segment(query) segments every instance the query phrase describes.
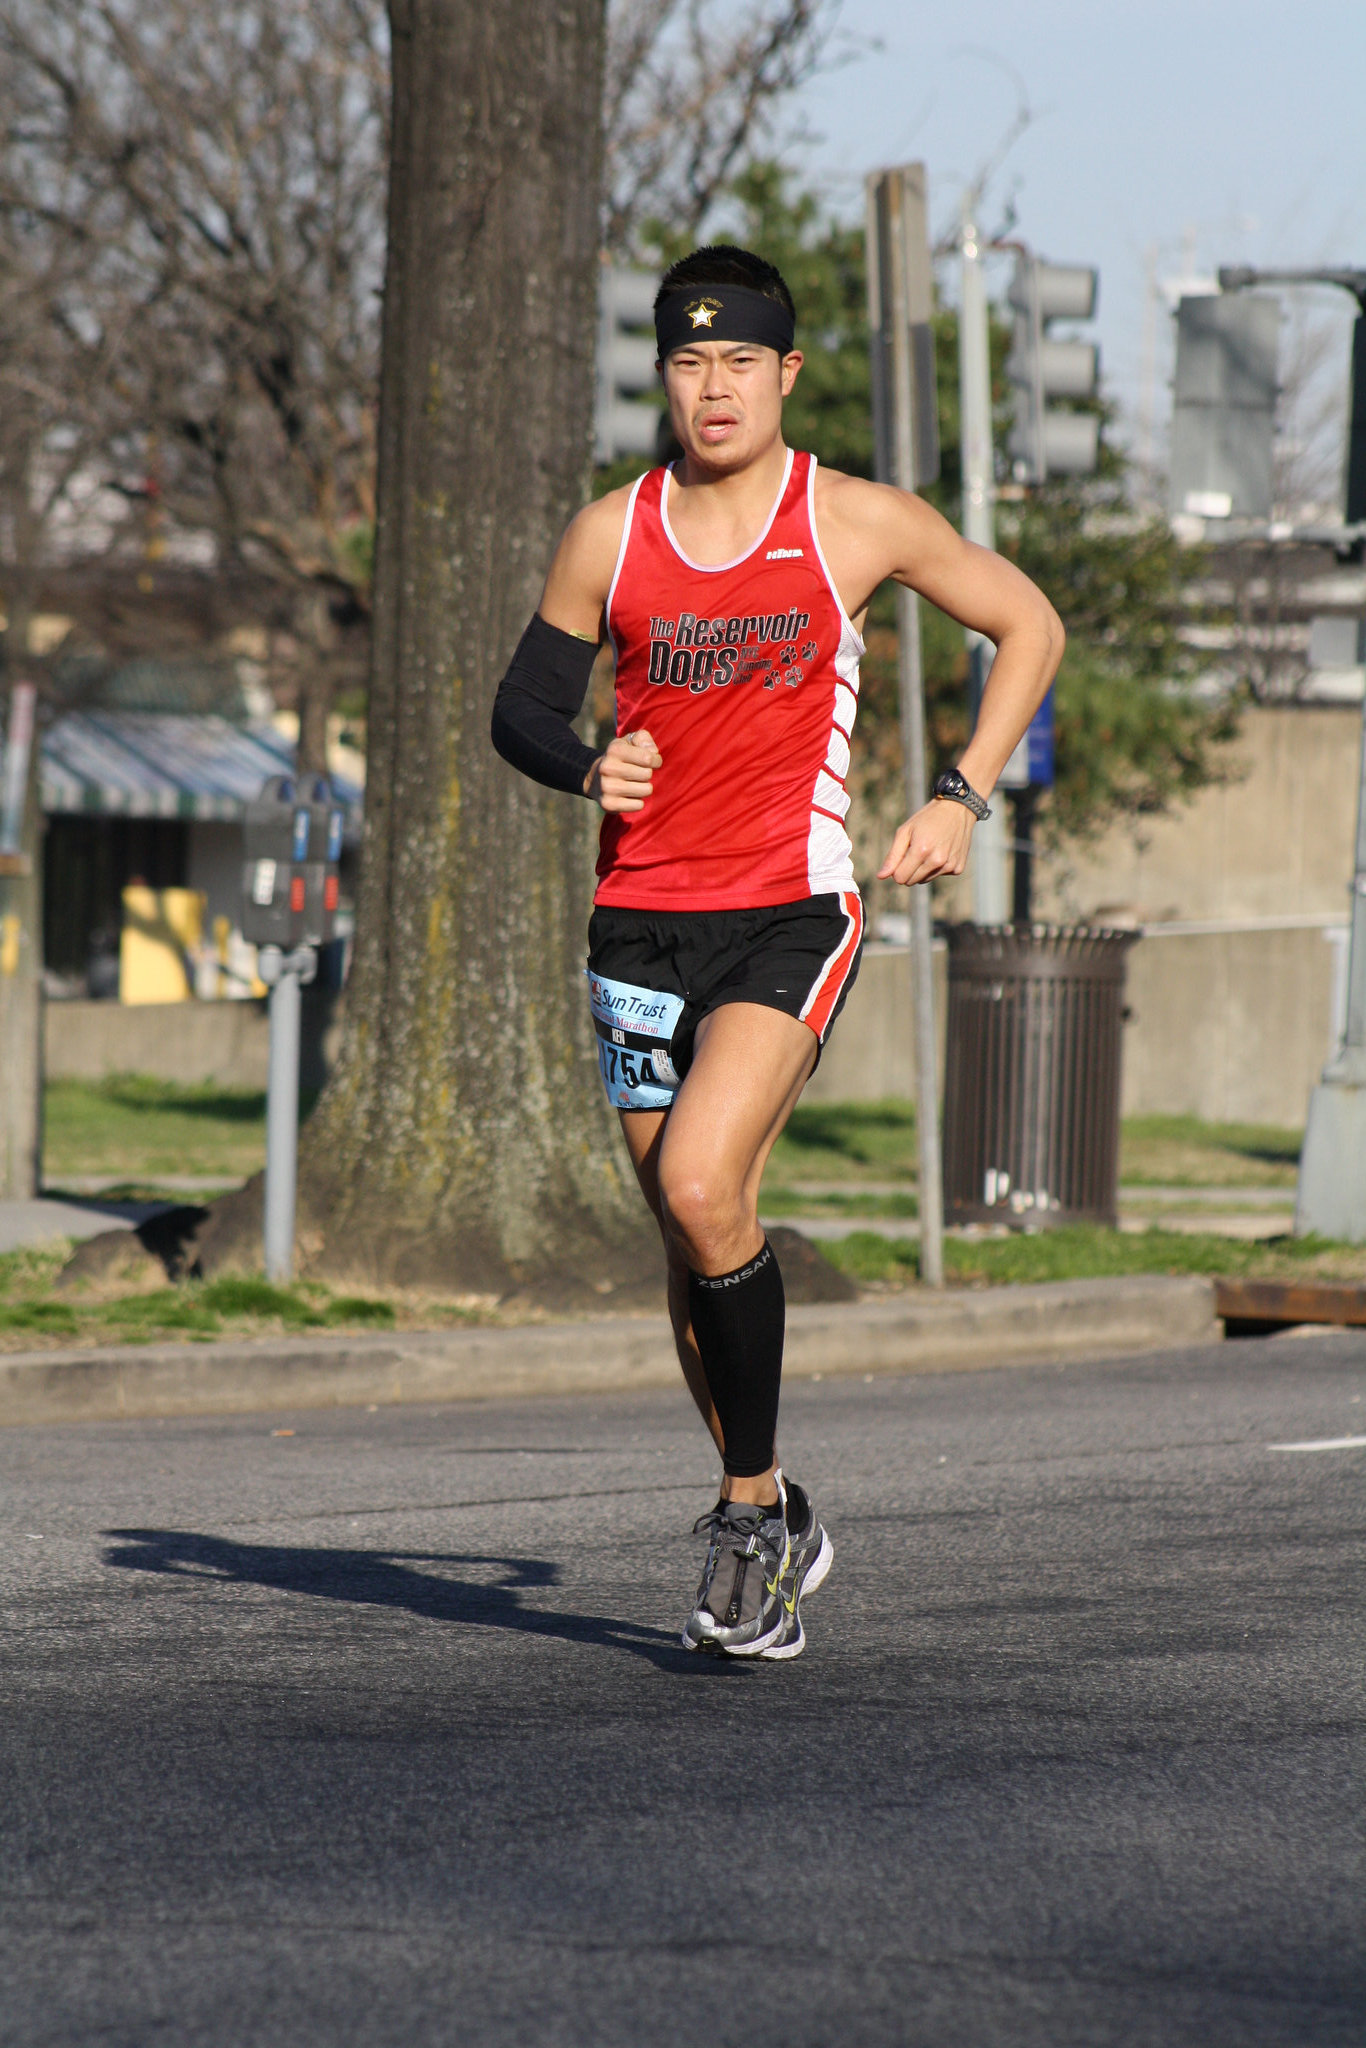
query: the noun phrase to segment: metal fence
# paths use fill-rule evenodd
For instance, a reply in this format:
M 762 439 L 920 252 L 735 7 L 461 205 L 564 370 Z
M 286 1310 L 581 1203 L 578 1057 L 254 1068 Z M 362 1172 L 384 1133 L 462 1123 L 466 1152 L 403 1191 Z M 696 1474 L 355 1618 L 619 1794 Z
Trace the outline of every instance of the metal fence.
M 948 928 L 949 987 L 943 1157 L 946 1217 L 949 1222 L 1005 1222 L 1032 1229 L 1084 1220 L 1115 1224 L 1117 1207 L 1121 1047 L 1126 956 L 1138 933 L 962 924 Z

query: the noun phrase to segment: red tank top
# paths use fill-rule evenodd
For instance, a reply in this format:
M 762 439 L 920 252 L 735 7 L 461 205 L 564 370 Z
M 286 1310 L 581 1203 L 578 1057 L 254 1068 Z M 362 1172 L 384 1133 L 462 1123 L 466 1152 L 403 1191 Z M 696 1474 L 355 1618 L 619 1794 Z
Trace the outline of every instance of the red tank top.
M 633 487 L 605 615 L 616 658 L 617 732 L 649 729 L 663 758 L 650 798 L 638 813 L 605 815 L 601 831 L 596 903 L 648 909 L 756 908 L 853 888 L 851 848 L 844 824 L 849 802 L 846 789 L 863 642 L 844 611 L 818 542 L 813 513 L 815 457 L 789 451 L 781 489 L 764 529 L 744 557 L 713 568 L 686 557 L 669 527 L 670 472 L 654 469 Z

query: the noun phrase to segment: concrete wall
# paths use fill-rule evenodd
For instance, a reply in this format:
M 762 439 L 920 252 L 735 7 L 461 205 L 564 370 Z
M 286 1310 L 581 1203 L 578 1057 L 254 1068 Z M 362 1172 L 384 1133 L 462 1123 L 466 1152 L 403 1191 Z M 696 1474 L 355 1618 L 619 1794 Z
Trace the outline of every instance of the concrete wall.
M 1248 1121 L 1294 1128 L 1303 1126 L 1310 1094 L 1340 1030 L 1346 931 L 1345 927 L 1150 934 L 1129 955 L 1128 1002 L 1132 1015 L 1125 1037 L 1123 1095 L 1124 1113 L 1188 1113 L 1212 1121 Z
M 1087 849 L 1066 849 L 1062 859 L 1037 863 L 1035 915 L 1049 923 L 1106 922 L 1097 912 L 1122 905 L 1137 923 L 1347 915 L 1355 826 L 1362 713 L 1358 705 L 1249 706 L 1239 739 L 1227 752 L 1236 779 L 1204 790 L 1169 816 L 1138 821 L 1139 845 L 1130 827 L 1114 827 Z
M 213 1083 L 226 1087 L 265 1090 L 268 1067 L 268 1019 L 266 1003 L 249 1001 L 183 1002 L 132 1007 L 105 1001 L 52 1001 L 46 1005 L 44 1023 L 45 1059 L 47 1078 L 95 1080 L 118 1073 L 150 1074 L 177 1084 Z M 301 1050 L 301 1087 L 320 1089 L 336 1053 L 340 1032 L 339 1004 L 334 996 L 305 990 Z

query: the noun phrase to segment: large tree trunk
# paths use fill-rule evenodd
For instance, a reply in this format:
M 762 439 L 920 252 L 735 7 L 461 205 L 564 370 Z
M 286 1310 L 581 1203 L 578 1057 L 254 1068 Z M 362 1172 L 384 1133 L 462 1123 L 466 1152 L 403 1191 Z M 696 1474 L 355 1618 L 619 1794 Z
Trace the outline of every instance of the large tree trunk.
M 379 501 L 364 858 L 346 1036 L 339 1067 L 304 1136 L 299 1240 L 309 1269 L 468 1289 L 606 1292 L 660 1267 L 596 1073 L 583 978 L 593 815 L 585 803 L 537 790 L 496 758 L 487 736 L 494 686 L 535 604 L 554 541 L 583 498 L 588 474 L 598 242 L 604 0 L 393 0 L 394 132 L 381 385 Z

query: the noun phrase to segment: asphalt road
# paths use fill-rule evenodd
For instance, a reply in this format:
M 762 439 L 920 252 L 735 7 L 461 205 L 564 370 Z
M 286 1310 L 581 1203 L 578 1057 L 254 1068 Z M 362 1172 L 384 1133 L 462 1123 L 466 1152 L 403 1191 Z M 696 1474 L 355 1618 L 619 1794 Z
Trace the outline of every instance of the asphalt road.
M 834 1573 L 809 1605 L 809 1654 L 789 1665 L 716 1665 L 675 1647 L 699 1560 L 690 1520 L 709 1504 L 712 1473 L 683 1399 L 660 1396 L 0 1432 L 0 1916 L 0 2037 L 4 2043 L 328 2048 L 671 2044 L 950 2048 L 1360 2043 L 1366 2038 L 1365 1448 L 1275 1449 L 1366 1434 L 1366 1335 L 1241 1343 L 1133 1363 L 795 1386 L 783 1411 L 788 1465 L 814 1488 L 837 1547 Z

